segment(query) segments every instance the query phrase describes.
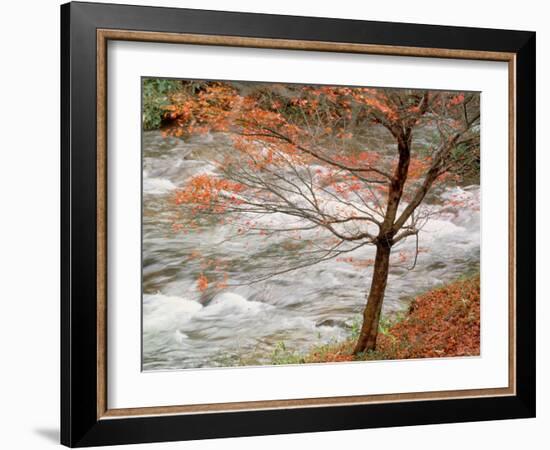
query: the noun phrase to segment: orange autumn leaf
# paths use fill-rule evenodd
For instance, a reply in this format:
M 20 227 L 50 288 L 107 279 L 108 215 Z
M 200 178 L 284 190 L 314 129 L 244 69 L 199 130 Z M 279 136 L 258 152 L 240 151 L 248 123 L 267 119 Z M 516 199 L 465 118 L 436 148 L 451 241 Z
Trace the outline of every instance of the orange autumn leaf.
M 226 273 L 224 273 L 223 280 L 216 283 L 216 289 L 222 290 L 227 288 L 228 284 L 228 274 Z
M 203 274 L 201 273 L 197 280 L 197 289 L 201 292 L 205 292 L 209 285 L 207 277 Z

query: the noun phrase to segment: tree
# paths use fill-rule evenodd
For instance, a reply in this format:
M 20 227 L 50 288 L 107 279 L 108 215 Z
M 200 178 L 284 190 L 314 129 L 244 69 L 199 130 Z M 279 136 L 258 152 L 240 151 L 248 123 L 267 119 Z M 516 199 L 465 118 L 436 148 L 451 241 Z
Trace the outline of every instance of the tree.
M 416 238 L 415 265 L 418 251 L 418 233 L 433 211 L 422 204 L 432 187 L 445 178 L 457 176 L 479 162 L 479 94 L 405 89 L 284 85 L 272 85 L 205 82 L 191 94 L 182 93 L 172 99 L 171 116 L 177 118 L 171 134 L 184 135 L 213 131 L 228 133 L 232 140 L 234 150 L 223 154 L 216 162 L 217 173 L 202 173 L 192 177 L 176 195 L 175 201 L 189 212 L 185 223 L 176 224 L 178 228 L 194 227 L 205 221 L 217 220 L 234 224 L 237 235 L 259 234 L 268 238 L 279 234 L 293 235 L 299 242 L 303 233 L 317 232 L 307 249 L 300 247 L 298 262 L 282 267 L 276 260 L 260 279 L 264 279 L 334 258 L 355 263 L 360 267 L 373 263 L 373 274 L 367 291 L 361 330 L 355 348 L 355 354 L 375 349 L 379 323 L 389 271 L 392 247 L 408 238 Z M 352 261 L 348 254 L 366 245 L 376 246 L 374 261 Z M 392 148 L 376 148 L 380 143 L 375 137 L 382 134 L 392 139 Z M 283 213 L 288 219 L 284 226 L 274 225 L 268 218 Z M 201 274 L 200 287 L 208 287 L 208 280 Z M 413 139 L 420 129 L 423 139 Z

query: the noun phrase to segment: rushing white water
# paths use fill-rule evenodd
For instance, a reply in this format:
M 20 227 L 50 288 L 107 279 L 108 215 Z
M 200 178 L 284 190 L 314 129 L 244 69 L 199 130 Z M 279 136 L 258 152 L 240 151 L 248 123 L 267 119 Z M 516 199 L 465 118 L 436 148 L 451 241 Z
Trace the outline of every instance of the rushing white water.
M 143 142 L 143 370 L 174 369 L 267 363 L 277 343 L 283 341 L 287 349 L 303 353 L 318 343 L 341 340 L 349 335 L 352 322 L 362 311 L 372 271 L 371 267 L 359 268 L 338 260 L 327 261 L 253 284 L 243 284 L 260 271 L 258 262 L 278 258 L 279 265 L 293 261 L 291 255 L 281 259 L 280 247 L 285 240 L 270 242 L 260 236 L 247 237 L 246 241 L 224 241 L 232 232 L 228 225 L 212 225 L 188 234 L 174 233 L 171 226 L 181 212 L 173 201 L 173 193 L 190 175 L 216 170 L 206 162 L 213 153 L 227 148 L 227 142 L 210 136 L 187 143 L 177 139 L 163 138 L 159 132 L 146 132 Z M 421 250 L 414 270 L 408 270 L 412 261 L 392 265 L 385 297 L 384 314 L 405 309 L 412 297 L 439 284 L 453 279 L 478 266 L 480 245 L 479 186 L 455 187 L 446 188 L 428 200 L 440 212 L 427 222 L 420 234 L 419 243 Z M 197 288 L 197 279 L 204 269 L 191 255 L 198 247 L 203 256 L 230 259 L 231 265 L 225 269 L 229 276 L 229 288 L 200 292 Z M 413 238 L 397 245 L 393 253 L 404 252 L 414 253 L 416 243 Z M 363 247 L 348 256 L 361 259 L 374 258 L 373 247 Z M 460 199 L 460 206 L 439 207 L 446 198 Z M 283 215 L 279 220 L 288 221 Z

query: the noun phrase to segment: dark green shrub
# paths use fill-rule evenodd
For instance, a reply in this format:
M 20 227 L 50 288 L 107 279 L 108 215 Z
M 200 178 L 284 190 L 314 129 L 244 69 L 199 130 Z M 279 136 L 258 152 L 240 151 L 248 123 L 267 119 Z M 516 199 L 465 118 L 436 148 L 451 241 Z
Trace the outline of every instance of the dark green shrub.
M 165 113 L 165 108 L 170 105 L 169 95 L 180 89 L 182 85 L 181 81 L 176 80 L 153 78 L 144 78 L 142 81 L 142 96 L 143 100 L 142 109 L 142 122 L 144 130 L 158 129 L 161 126 L 163 117 Z

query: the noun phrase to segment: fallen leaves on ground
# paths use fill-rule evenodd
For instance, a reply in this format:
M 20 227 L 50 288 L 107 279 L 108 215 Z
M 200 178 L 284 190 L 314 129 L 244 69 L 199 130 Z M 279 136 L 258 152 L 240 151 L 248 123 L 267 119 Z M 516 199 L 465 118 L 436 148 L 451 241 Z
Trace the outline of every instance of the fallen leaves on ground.
M 459 280 L 416 297 L 411 303 L 407 315 L 384 331 L 379 333 L 376 350 L 359 356 L 353 354 L 354 340 L 349 340 L 341 343 L 319 347 L 313 350 L 301 360 L 305 363 L 368 360 L 473 356 L 480 355 L 480 287 L 479 274 L 472 277 Z

